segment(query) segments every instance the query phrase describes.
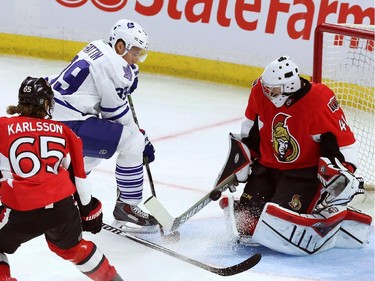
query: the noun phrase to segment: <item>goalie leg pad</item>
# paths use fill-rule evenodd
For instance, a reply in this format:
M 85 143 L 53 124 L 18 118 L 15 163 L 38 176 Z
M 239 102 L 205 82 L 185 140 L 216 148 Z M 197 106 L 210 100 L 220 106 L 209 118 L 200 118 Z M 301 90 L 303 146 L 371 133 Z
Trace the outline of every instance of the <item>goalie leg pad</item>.
M 263 211 L 256 228 L 253 237 L 254 241 L 269 248 L 282 253 L 301 256 L 319 253 L 335 247 L 337 237 L 337 233 L 347 213 L 346 207 L 342 206 L 333 207 L 326 209 L 324 214 L 299 214 L 273 203 L 267 203 Z
M 239 235 L 237 230 L 236 225 L 234 214 L 234 200 L 233 196 L 229 196 L 231 197 L 223 197 L 219 202 L 220 207 L 222 208 L 224 212 L 225 224 L 227 232 L 229 235 L 231 240 L 237 240 Z
M 246 240 L 248 245 L 252 244 L 251 237 L 253 233 L 258 220 L 252 215 L 248 209 L 240 204 L 239 200 L 234 200 L 233 196 L 225 197 L 220 200 L 219 205 L 223 209 L 225 218 L 225 222 L 227 231 L 233 240 L 241 241 L 242 239 Z
M 358 210 L 351 207 L 348 207 L 346 216 L 344 220 L 341 225 L 338 235 L 336 243 L 336 247 L 341 248 L 361 248 L 368 243 L 368 239 L 371 229 L 372 217 Z

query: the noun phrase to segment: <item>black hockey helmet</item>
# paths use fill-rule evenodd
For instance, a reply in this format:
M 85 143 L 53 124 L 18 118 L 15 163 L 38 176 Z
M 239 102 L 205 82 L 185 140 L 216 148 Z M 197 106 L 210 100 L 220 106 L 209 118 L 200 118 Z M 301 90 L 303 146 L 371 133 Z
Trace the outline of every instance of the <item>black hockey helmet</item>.
M 28 76 L 21 84 L 20 89 L 19 87 L 18 102 L 20 104 L 32 104 L 38 107 L 44 108 L 45 104 L 45 101 L 47 101 L 50 108 L 53 106 L 53 102 L 54 94 L 52 89 L 48 82 L 44 78 L 40 77 L 41 78 L 35 78 Z

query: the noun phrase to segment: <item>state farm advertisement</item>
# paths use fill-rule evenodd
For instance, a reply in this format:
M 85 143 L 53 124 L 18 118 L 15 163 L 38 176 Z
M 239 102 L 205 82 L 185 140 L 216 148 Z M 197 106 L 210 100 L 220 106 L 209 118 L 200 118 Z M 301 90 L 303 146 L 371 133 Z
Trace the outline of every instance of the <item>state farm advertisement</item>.
M 118 19 L 127 18 L 138 22 L 149 34 L 152 51 L 188 56 L 261 67 L 280 55 L 289 55 L 299 63 L 304 73 L 311 73 L 311 66 L 314 32 L 315 27 L 321 22 L 340 23 L 353 23 L 374 24 L 374 0 L 340 0 L 183 0 L 41 0 L 0 1 L 0 32 L 45 37 L 84 42 L 102 38 L 106 39 L 112 26 Z

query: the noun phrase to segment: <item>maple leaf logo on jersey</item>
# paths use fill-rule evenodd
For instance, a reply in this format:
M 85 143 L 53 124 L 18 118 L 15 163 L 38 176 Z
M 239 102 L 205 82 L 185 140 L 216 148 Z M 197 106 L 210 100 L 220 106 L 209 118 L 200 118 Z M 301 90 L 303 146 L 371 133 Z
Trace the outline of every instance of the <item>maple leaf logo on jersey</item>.
M 125 66 L 127 67 L 123 67 L 124 74 L 124 78 L 128 79 L 130 82 L 132 79 L 132 72 L 129 65 Z
M 132 22 L 128 22 L 127 25 L 128 29 L 131 29 L 135 27 L 134 23 Z
M 292 116 L 282 113 L 278 113 L 274 118 L 272 124 L 272 143 L 274 150 L 274 154 L 279 162 L 294 162 L 298 157 L 300 153 L 300 147 L 298 143 L 294 137 L 290 134 L 287 124 L 286 120 Z

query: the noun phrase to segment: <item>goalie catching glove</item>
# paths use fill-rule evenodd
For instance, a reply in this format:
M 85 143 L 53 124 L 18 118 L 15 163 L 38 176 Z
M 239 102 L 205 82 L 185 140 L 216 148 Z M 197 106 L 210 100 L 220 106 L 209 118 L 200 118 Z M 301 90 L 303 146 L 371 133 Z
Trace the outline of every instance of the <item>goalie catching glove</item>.
M 92 197 L 90 203 L 84 206 L 83 206 L 78 199 L 78 203 L 81 216 L 82 223 L 82 227 L 83 231 L 87 231 L 92 233 L 95 234 L 101 231 L 102 225 L 103 216 L 102 211 L 102 205 L 100 201 L 96 198 Z
M 318 178 L 323 186 L 321 194 L 327 193 L 325 197 L 315 209 L 320 210 L 329 206 L 338 205 L 346 205 L 352 200 L 355 195 L 360 194 L 364 194 L 364 183 L 362 177 L 355 177 L 353 173 L 346 168 L 337 158 L 334 158 L 334 163 L 329 159 L 325 157 L 321 157 L 319 161 L 318 170 Z

